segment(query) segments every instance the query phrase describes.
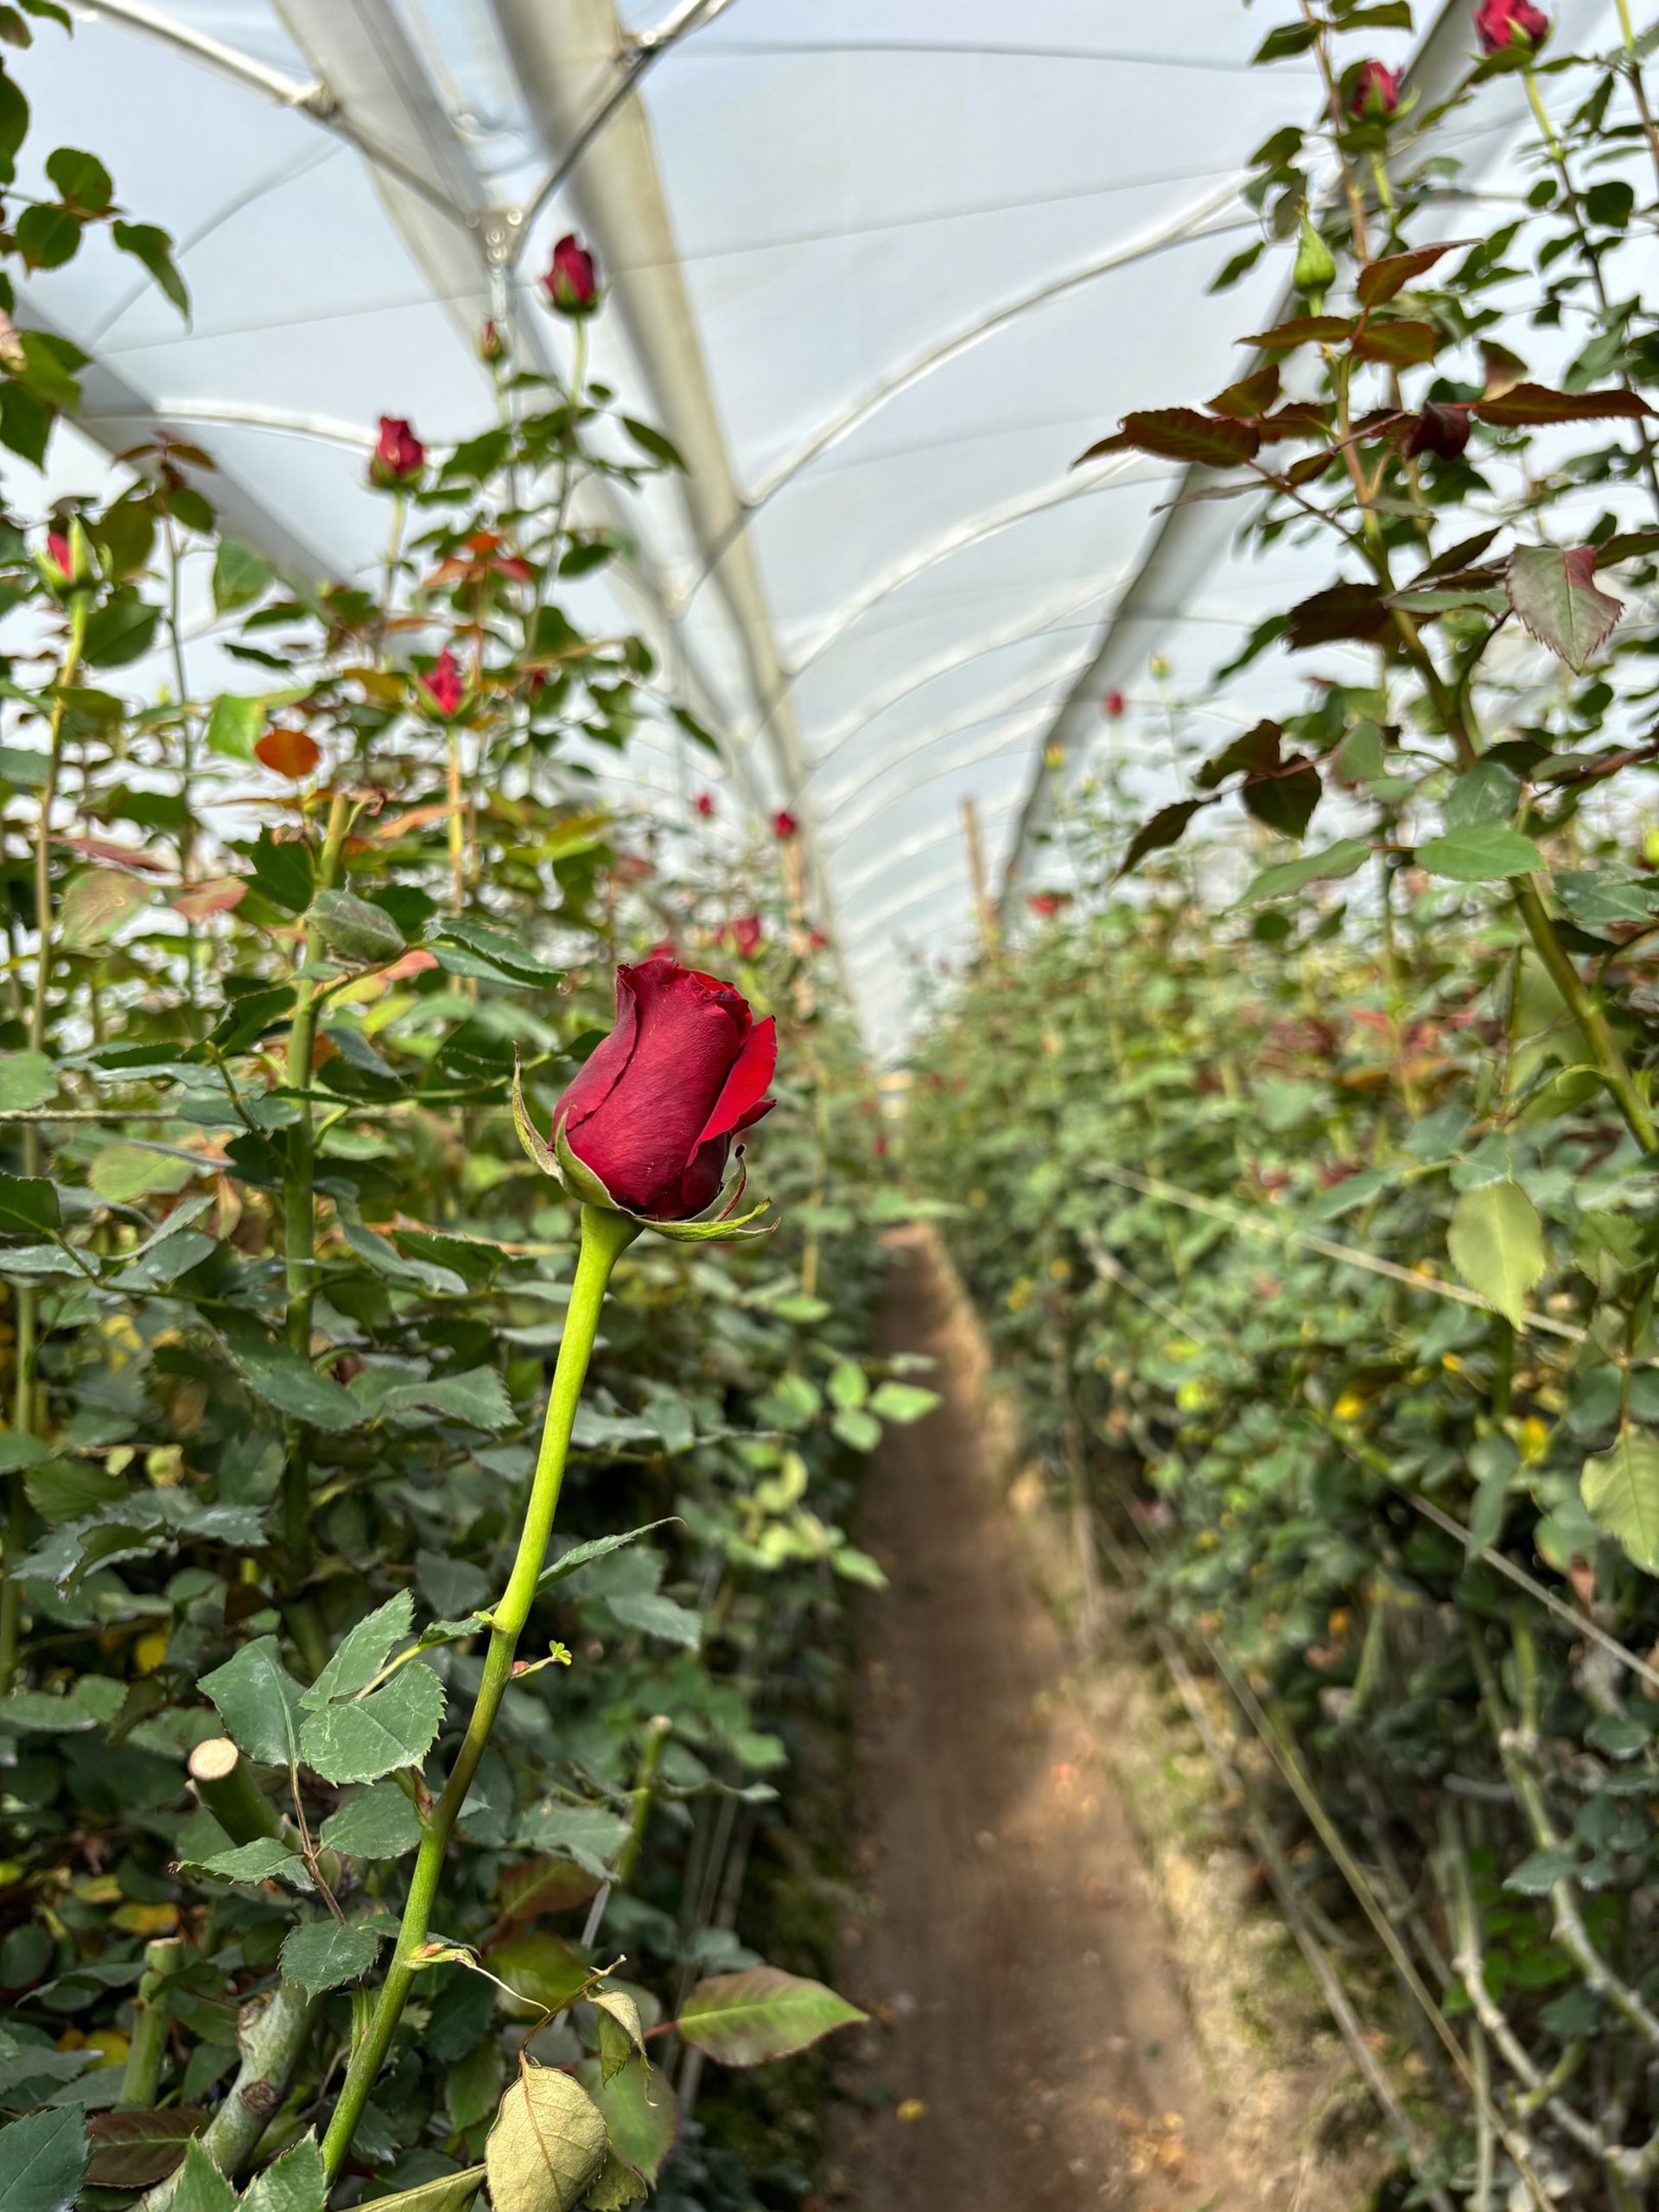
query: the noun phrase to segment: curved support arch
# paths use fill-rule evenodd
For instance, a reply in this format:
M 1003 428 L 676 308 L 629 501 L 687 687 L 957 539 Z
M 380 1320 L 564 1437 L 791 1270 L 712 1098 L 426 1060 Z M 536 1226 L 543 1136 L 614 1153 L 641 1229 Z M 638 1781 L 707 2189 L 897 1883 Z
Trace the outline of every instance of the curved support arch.
M 860 801 L 872 802 L 876 811 L 890 799 L 902 797 L 915 785 L 909 780 L 891 783 L 937 747 L 998 721 L 1004 722 L 1021 709 L 1049 704 L 1053 693 L 1075 674 L 1075 658 L 1071 665 L 1058 667 L 1037 682 L 1024 677 L 1018 687 L 978 703 L 972 710 L 936 726 L 909 741 L 902 753 L 875 766 L 871 772 L 845 779 L 819 798 L 820 813 L 827 831 L 843 838 L 871 817 L 868 808 L 843 828 L 839 826 L 843 814 Z

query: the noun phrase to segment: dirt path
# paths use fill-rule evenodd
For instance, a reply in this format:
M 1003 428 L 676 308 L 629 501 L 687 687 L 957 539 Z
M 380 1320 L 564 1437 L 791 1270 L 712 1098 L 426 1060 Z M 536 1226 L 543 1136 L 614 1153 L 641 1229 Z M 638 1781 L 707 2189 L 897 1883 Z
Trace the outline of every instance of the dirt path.
M 869 1484 L 862 1539 L 888 1569 L 893 1589 L 866 1606 L 858 1733 L 861 1882 L 868 1906 L 848 1928 L 841 1984 L 879 2023 L 845 2044 L 844 2105 L 832 2121 L 825 2198 L 865 2212 L 1238 2212 L 1263 2204 L 1284 2212 L 1304 2202 L 1300 2157 L 1269 2198 L 1240 2180 L 1216 2085 L 1206 2080 L 1161 1910 L 1122 1800 L 1105 1764 L 1099 1721 L 1064 1687 L 1069 1660 L 1054 1620 L 1032 1586 L 945 1270 L 928 1238 L 896 1239 L 888 1345 L 931 1355 L 944 1404 L 915 1427 L 891 1433 Z

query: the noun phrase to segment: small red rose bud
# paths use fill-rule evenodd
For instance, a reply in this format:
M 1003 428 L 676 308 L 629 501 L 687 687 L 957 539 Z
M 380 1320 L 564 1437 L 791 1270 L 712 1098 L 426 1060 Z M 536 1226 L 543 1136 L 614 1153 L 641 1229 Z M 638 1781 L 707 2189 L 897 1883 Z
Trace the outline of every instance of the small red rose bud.
M 713 817 L 716 811 L 716 803 L 711 792 L 705 791 L 697 794 L 694 801 L 695 810 L 698 816 L 705 819 Z
M 1105 695 L 1102 703 L 1103 715 L 1109 719 L 1117 719 L 1123 715 L 1126 706 L 1125 696 L 1120 690 L 1115 689 Z
M 1548 16 L 1530 0 L 1484 0 L 1475 12 L 1474 23 L 1484 54 L 1491 54 L 1507 50 L 1518 44 L 1535 48 L 1543 44 L 1552 27 Z
M 1070 894 L 1058 892 L 1046 892 L 1032 894 L 1027 902 L 1031 911 L 1041 918 L 1052 918 L 1061 912 L 1070 902 Z
M 772 1102 L 765 1096 L 777 1065 L 775 1023 L 770 1019 L 757 1024 L 743 995 L 727 982 L 658 957 L 617 971 L 617 1026 L 587 1061 L 555 1109 L 553 1132 L 599 1180 L 617 1205 L 649 1218 L 681 1221 L 702 1211 L 718 1196 L 734 1139 L 766 1114 Z
M 729 925 L 731 942 L 741 957 L 753 958 L 763 943 L 764 929 L 760 918 L 754 913 L 737 918 Z
M 497 365 L 507 359 L 509 348 L 505 336 L 493 319 L 486 319 L 480 329 L 478 342 L 479 357 L 487 365 Z
M 96 579 L 92 548 L 79 517 L 70 522 L 67 530 L 48 532 L 45 550 L 35 556 L 37 567 L 48 585 L 56 596 L 69 596 L 95 586 Z
M 815 952 L 821 951 L 826 949 L 829 942 L 827 936 L 823 931 L 815 927 L 810 931 L 808 940 L 809 950 Z
M 798 820 L 788 809 L 782 809 L 774 814 L 772 824 L 774 835 L 780 842 L 786 842 L 797 836 L 799 827 Z
M 598 302 L 598 279 L 594 255 L 582 247 L 574 232 L 556 241 L 548 270 L 540 282 L 550 306 L 560 314 L 578 317 L 592 312 Z
M 417 687 L 437 714 L 446 719 L 456 715 L 465 698 L 467 687 L 452 650 L 446 646 L 430 671 L 417 677 Z
M 408 490 L 418 482 L 426 467 L 427 451 L 406 420 L 384 416 L 379 418 L 378 437 L 368 472 L 369 481 L 377 488 L 399 492 Z
M 1366 60 L 1360 64 L 1355 76 L 1349 106 L 1350 115 L 1358 121 L 1383 121 L 1395 114 L 1400 102 L 1401 74 L 1376 60 Z

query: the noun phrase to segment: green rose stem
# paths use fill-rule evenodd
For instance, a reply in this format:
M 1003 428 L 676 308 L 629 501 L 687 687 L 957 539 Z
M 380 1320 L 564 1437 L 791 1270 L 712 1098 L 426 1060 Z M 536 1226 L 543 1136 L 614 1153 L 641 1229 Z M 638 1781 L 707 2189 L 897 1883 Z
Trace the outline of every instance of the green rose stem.
M 53 691 L 47 776 L 40 798 L 34 878 L 37 952 L 28 1032 L 29 1050 L 37 1054 L 44 1052 L 52 958 L 50 820 L 61 768 L 68 695 L 79 673 L 92 601 L 84 589 L 71 595 L 68 609 L 68 636 Z M 28 1504 L 22 1468 L 10 1472 L 4 1541 L 3 1581 L 0 1583 L 0 1696 L 9 1691 L 16 1672 L 21 1632 L 22 1591 L 10 1570 L 23 1548 Z M 33 1430 L 39 1336 L 37 1293 L 21 1285 L 14 1289 L 16 1325 L 14 1427 L 23 1433 Z M 38 1125 L 23 1125 L 23 1174 L 35 1178 L 41 1172 L 41 1137 Z
M 315 1288 L 315 1124 L 311 1099 L 314 1051 L 322 992 L 315 969 L 324 947 L 315 921 L 306 930 L 287 1053 L 286 1085 L 298 1096 L 299 1118 L 289 1128 L 283 1190 L 283 1243 L 286 1294 L 285 1335 L 289 1346 L 308 1361 Z M 310 1567 L 311 1548 L 309 1471 L 303 1425 L 290 1416 L 285 1421 L 285 1456 L 283 1484 L 283 1563 L 289 1592 L 296 1593 Z M 315 882 L 318 893 L 334 887 L 351 816 L 346 794 L 336 791 L 331 798 Z M 302 1601 L 288 1608 L 289 1623 L 303 1656 L 316 1673 L 327 1659 L 320 1629 L 308 1605 Z
M 639 1222 L 616 1211 L 583 1205 L 577 1267 L 548 1402 L 543 1434 L 514 1563 L 503 1596 L 489 1615 L 491 1634 L 483 1673 L 463 1740 L 441 1796 L 423 1821 L 423 1832 L 391 1961 L 365 2033 L 354 2051 L 321 2147 L 325 2171 L 331 2180 L 338 2173 L 388 2050 L 414 1978 L 416 1955 L 425 1942 L 449 1838 L 467 1794 L 512 1677 L 517 1649 L 536 1595 L 558 1501 L 574 1422 L 611 1273 L 622 1252 L 640 1231 Z

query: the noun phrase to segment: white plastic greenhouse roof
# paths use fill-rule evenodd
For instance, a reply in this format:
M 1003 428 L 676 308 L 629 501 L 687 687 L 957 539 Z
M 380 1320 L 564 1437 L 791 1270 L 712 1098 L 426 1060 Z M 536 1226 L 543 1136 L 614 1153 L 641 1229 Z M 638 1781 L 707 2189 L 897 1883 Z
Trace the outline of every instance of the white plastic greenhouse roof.
M 194 306 L 191 325 L 97 241 L 24 303 L 93 354 L 85 427 L 107 453 L 166 424 L 213 451 L 227 526 L 313 575 L 370 574 L 381 556 L 385 509 L 361 481 L 375 417 L 394 412 L 439 442 L 480 428 L 493 403 L 474 340 L 484 315 L 509 309 L 528 349 L 556 359 L 570 335 L 532 296 L 555 238 L 575 227 L 596 246 L 612 297 L 594 328 L 595 368 L 674 439 L 693 466 L 689 481 L 652 484 L 626 516 L 641 556 L 623 613 L 663 647 L 676 683 L 717 730 L 750 804 L 789 804 L 804 823 L 818 895 L 874 1043 L 900 1034 L 912 982 L 905 949 L 931 962 L 972 931 L 959 806 L 977 801 L 994 881 L 1032 864 L 1033 765 L 1057 731 L 1076 760 L 1105 743 L 1167 784 L 1169 756 L 1147 656 L 1166 655 L 1173 688 L 1192 691 L 1276 600 L 1297 555 L 1236 556 L 1236 504 L 1164 507 L 1176 473 L 1135 454 L 1072 472 L 1072 458 L 1133 405 L 1202 399 L 1236 372 L 1235 334 L 1271 321 L 1287 277 L 1277 251 L 1224 296 L 1206 288 L 1255 227 L 1237 194 L 1246 158 L 1272 128 L 1318 107 L 1312 62 L 1249 68 L 1268 20 L 1232 0 L 97 0 L 67 42 L 48 30 L 19 71 L 35 110 L 35 158 L 67 142 L 105 158 L 125 206 L 173 231 Z M 1500 78 L 1450 128 L 1475 175 L 1501 172 L 1522 95 Z M 1456 0 L 1418 44 L 1423 81 L 1449 85 L 1473 48 L 1466 5 Z M 1220 724 L 1251 719 L 1284 670 L 1260 662 L 1207 704 Z M 673 791 L 690 772 L 667 735 L 639 772 Z M 90 446 L 68 447 L 50 489 L 104 465 Z M 1563 42 L 1599 27 L 1596 0 L 1567 0 Z M 10 461 L 13 506 L 38 506 L 42 488 Z M 1108 728 L 1098 702 L 1116 687 L 1130 710 Z

